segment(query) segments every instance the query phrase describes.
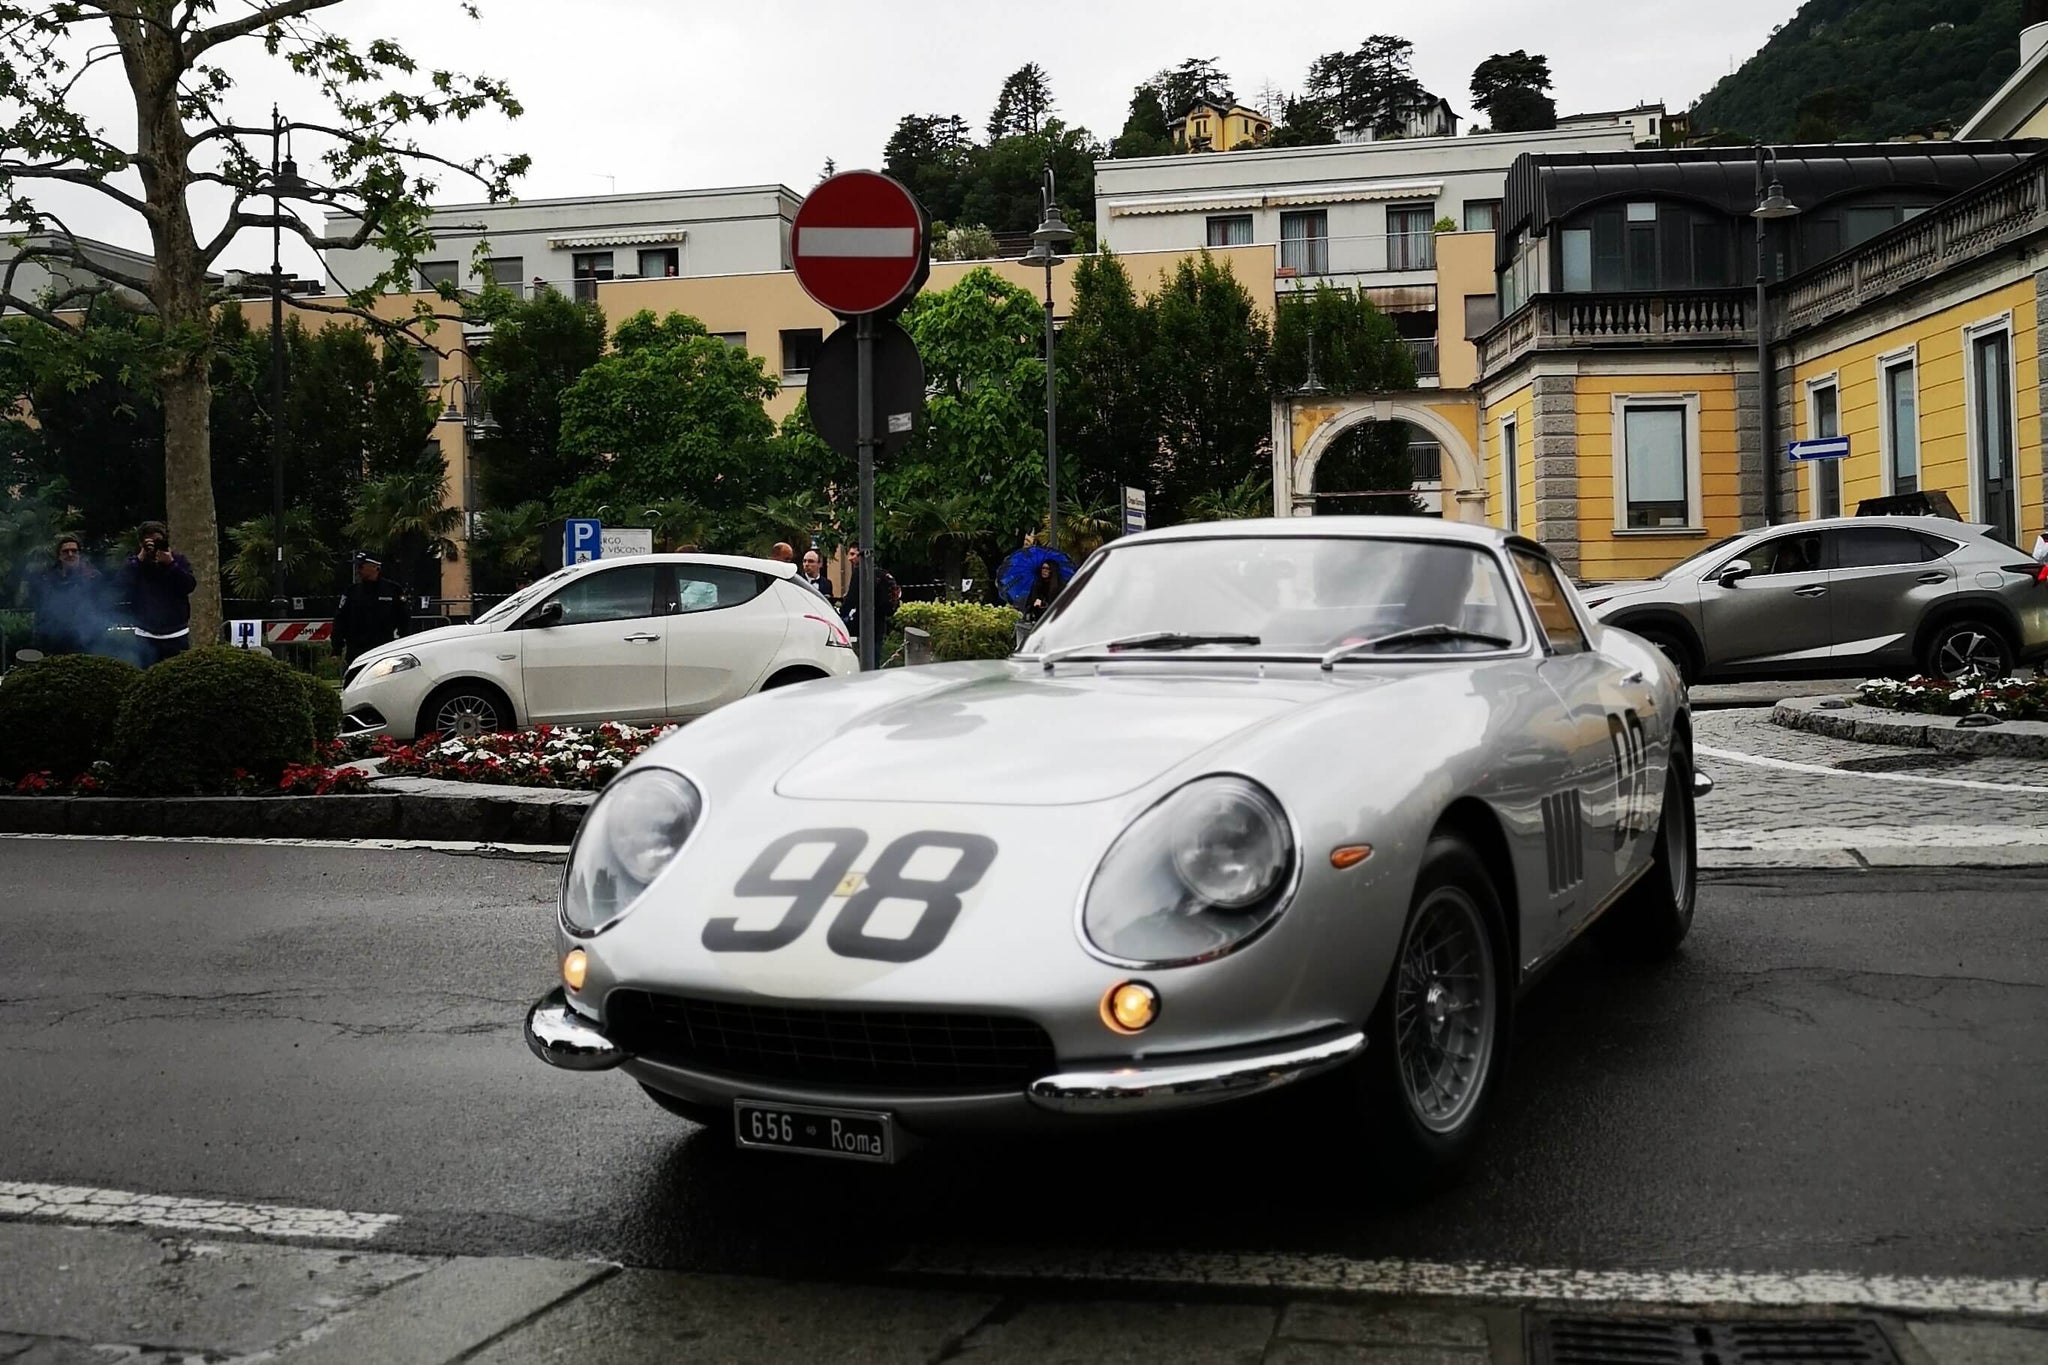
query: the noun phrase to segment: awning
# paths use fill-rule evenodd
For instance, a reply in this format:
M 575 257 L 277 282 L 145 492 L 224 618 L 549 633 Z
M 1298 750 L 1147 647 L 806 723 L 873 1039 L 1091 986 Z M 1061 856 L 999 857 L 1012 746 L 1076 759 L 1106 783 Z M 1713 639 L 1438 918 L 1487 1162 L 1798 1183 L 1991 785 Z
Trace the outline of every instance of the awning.
M 1156 196 L 1129 203 L 1110 203 L 1111 216 L 1142 216 L 1300 206 L 1319 206 L 1336 203 L 1402 200 L 1432 200 L 1440 196 L 1444 185 L 1441 180 L 1413 180 L 1405 181 L 1372 181 L 1282 186 L 1263 190 L 1248 190 L 1239 194 L 1213 191 L 1176 196 Z
M 1364 292 L 1377 309 L 1385 313 L 1434 312 L 1438 307 L 1437 292 L 1435 285 L 1407 285 L 1403 286 L 1366 286 Z
M 682 228 L 655 228 L 572 235 L 550 238 L 547 243 L 551 249 L 568 250 L 598 247 L 677 243 L 684 241 L 688 232 Z

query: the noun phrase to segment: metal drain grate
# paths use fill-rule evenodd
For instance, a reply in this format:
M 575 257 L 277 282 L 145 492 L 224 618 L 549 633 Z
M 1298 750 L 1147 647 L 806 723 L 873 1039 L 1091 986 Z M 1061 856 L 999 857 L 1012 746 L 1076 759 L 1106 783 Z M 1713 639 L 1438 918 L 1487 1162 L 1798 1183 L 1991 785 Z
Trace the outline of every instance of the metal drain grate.
M 1840 760 L 1831 766 L 1839 770 L 1854 772 L 1914 772 L 1958 768 L 1974 763 L 1975 755 L 1931 751 Z
M 1875 1322 L 1859 1319 L 1815 1319 L 1791 1321 L 1711 1321 L 1672 1319 L 1634 1319 L 1531 1314 L 1527 1357 L 1531 1365 L 1900 1365 L 1899 1358 Z

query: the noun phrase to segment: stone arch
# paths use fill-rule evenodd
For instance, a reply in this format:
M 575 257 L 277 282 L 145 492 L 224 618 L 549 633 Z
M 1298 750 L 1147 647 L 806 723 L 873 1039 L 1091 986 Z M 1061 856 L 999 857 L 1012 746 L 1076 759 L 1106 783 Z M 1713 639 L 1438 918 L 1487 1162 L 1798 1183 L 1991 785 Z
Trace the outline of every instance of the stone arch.
M 1275 514 L 1281 516 L 1313 514 L 1316 467 L 1324 454 L 1345 431 L 1365 421 L 1397 421 L 1412 424 L 1437 441 L 1444 455 L 1444 519 L 1483 523 L 1486 518 L 1485 480 L 1473 437 L 1477 430 L 1476 409 L 1470 398 L 1445 395 L 1433 400 L 1423 392 L 1335 397 L 1323 403 L 1294 408 L 1286 425 L 1290 456 L 1275 462 Z M 1451 412 L 1469 413 L 1474 423 L 1471 432 L 1452 419 Z

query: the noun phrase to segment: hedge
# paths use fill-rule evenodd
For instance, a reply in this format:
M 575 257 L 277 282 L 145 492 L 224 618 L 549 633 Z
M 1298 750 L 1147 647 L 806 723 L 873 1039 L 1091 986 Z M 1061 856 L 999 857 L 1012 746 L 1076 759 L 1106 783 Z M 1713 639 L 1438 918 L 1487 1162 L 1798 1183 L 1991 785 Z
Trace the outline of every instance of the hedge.
M 315 743 L 323 745 L 338 739 L 343 722 L 344 714 L 339 688 L 323 678 L 314 674 L 294 670 L 293 675 L 298 681 L 306 695 Z
M 308 692 L 292 668 L 262 654 L 216 645 L 179 654 L 153 666 L 133 685 L 121 707 L 114 746 L 115 777 L 123 789 L 143 794 L 209 794 L 252 779 L 266 787 L 275 786 L 287 766 L 314 761 L 314 729 Z
M 123 702 L 143 673 L 125 661 L 90 655 L 59 655 L 19 667 L 0 681 L 0 778 L 11 782 L 29 774 L 48 772 L 57 781 L 68 781 L 88 771 L 97 762 L 110 755 Z
M 1008 658 L 1015 650 L 1015 627 L 1021 616 L 1015 609 L 968 602 L 906 602 L 898 608 L 892 623 L 896 632 L 915 627 L 930 633 L 934 662 Z M 893 637 L 883 658 L 888 658 L 901 643 Z

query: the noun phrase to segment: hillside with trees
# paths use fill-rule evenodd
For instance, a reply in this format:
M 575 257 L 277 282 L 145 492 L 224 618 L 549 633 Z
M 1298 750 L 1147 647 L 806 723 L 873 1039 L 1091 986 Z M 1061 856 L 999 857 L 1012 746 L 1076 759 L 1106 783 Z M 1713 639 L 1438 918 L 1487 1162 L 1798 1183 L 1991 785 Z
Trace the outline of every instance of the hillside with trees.
M 2048 20 L 2048 4 L 2024 0 L 1806 0 L 1792 19 L 1776 30 L 1763 48 L 1703 97 L 1693 112 L 1696 131 L 1775 141 L 1885 140 L 1942 126 L 1958 127 L 2017 69 L 2019 32 L 2024 22 Z

